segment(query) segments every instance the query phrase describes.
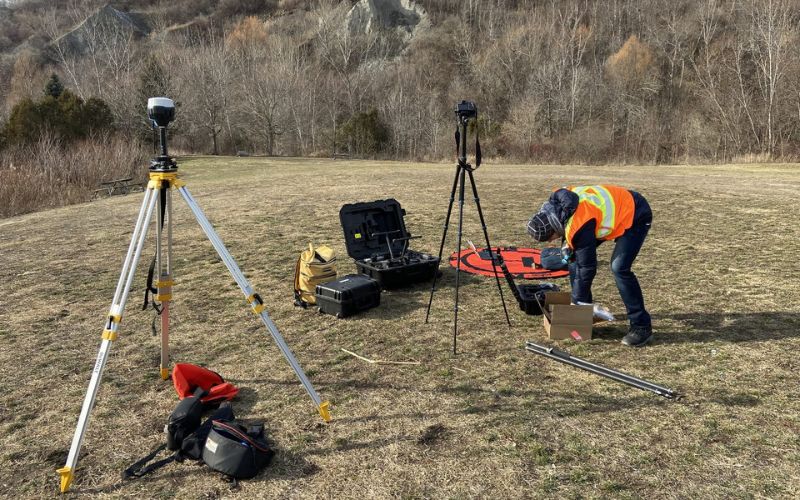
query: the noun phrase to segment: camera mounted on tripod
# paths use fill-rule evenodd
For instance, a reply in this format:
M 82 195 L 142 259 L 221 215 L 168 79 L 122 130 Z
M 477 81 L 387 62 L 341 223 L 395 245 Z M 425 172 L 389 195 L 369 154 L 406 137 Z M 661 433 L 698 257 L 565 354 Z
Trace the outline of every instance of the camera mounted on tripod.
M 173 121 L 175 117 L 175 105 L 172 99 L 164 97 L 154 97 L 148 99 L 147 106 L 148 117 L 154 128 L 158 128 L 160 140 L 160 155 L 152 159 L 150 165 L 150 171 L 165 172 L 173 172 L 177 170 L 177 165 L 174 159 L 168 155 L 166 130 L 169 123 Z
M 468 122 L 471 120 L 477 120 L 478 112 L 477 107 L 472 101 L 462 100 L 456 106 L 455 112 L 457 116 L 458 122 L 457 128 L 455 134 L 458 158 L 458 164 L 463 168 L 470 171 L 476 170 L 481 164 L 481 151 L 478 133 L 477 121 L 474 125 L 475 135 L 475 157 L 476 161 L 474 167 L 467 162 L 467 149 L 466 140 L 468 128 Z
M 463 100 L 457 104 L 455 112 L 460 120 L 458 121 L 473 119 L 477 119 L 477 107 L 474 103 L 470 101 Z

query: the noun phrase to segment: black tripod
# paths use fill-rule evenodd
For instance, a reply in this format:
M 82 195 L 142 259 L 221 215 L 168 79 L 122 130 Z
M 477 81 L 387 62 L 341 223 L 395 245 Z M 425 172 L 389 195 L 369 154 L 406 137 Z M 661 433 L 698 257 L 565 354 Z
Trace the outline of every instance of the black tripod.
M 456 108 L 458 123 L 455 135 L 458 152 L 458 163 L 454 179 L 438 256 L 441 262 L 443 248 L 445 243 L 457 185 L 459 189 L 459 213 L 457 239 L 457 252 L 461 252 L 463 214 L 465 187 L 465 176 L 468 175 L 486 243 L 493 266 L 497 261 L 494 256 L 480 202 L 473 173 L 480 165 L 481 159 L 479 142 L 476 134 L 476 163 L 474 167 L 467 163 L 467 135 L 468 123 L 472 120 L 477 118 L 477 109 L 473 103 L 463 100 Z M 453 353 L 457 355 L 457 336 L 459 292 L 459 283 L 461 263 L 460 257 L 457 262 L 453 336 Z M 495 276 L 506 319 L 510 327 L 510 322 L 499 278 L 495 270 Z M 431 306 L 438 276 L 434 276 L 425 321 L 428 322 Z

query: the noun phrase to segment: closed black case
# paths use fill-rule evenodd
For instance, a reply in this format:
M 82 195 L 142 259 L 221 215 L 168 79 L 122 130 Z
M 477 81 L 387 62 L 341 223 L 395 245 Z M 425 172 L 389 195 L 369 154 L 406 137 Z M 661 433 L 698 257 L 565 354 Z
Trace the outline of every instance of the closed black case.
M 320 312 L 331 314 L 340 319 L 380 305 L 381 287 L 376 280 L 361 274 L 350 274 L 334 281 L 316 285 L 316 299 Z
M 406 228 L 404 221 L 405 211 L 395 198 L 370 202 L 347 204 L 340 209 L 340 219 L 344 234 L 348 255 L 355 260 L 357 271 L 376 280 L 383 289 L 397 288 L 432 279 L 439 267 L 439 259 L 435 256 L 410 250 L 409 241 L 413 238 Z

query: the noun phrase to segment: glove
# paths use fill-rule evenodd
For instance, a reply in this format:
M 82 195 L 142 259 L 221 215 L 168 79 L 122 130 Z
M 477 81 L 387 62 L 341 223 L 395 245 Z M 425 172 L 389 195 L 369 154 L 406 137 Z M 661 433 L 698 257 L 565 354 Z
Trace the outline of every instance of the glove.
M 563 264 L 567 264 L 574 260 L 574 255 L 572 250 L 568 245 L 564 245 L 561 249 L 562 262 Z

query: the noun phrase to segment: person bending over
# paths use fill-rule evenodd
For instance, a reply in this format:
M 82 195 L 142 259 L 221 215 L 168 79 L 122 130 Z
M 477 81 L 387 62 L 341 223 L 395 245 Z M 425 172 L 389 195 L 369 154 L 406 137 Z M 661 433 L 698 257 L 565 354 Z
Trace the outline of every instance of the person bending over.
M 591 288 L 597 267 L 597 247 L 605 241 L 614 240 L 615 246 L 611 259 L 611 268 L 621 297 L 626 307 L 630 326 L 629 332 L 622 340 L 623 344 L 637 347 L 645 345 L 653 338 L 651 318 L 646 309 L 640 285 L 631 267 L 640 250 L 652 224 L 652 211 L 646 199 L 637 192 L 613 185 L 596 185 L 560 188 L 554 191 L 538 212 L 532 216 L 527 225 L 527 232 L 538 242 L 554 241 L 561 236 L 565 259 L 569 260 L 570 282 L 572 288 L 571 299 L 573 303 L 593 303 Z

